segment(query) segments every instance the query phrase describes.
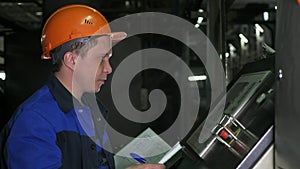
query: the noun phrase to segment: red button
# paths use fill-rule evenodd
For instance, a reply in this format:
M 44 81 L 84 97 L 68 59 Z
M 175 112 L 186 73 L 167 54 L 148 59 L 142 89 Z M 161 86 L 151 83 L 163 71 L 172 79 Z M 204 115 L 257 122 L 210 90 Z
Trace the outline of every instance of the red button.
M 229 135 L 225 130 L 222 130 L 219 135 L 219 136 L 225 140 L 228 139 Z

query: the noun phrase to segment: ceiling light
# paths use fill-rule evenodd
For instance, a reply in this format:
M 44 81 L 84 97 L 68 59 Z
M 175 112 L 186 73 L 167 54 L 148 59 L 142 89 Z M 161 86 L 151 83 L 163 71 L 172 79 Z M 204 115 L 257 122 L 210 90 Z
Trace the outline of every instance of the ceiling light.
M 199 25 L 198 23 L 194 25 L 196 26 L 194 27 L 199 28 L 200 24 Z
M 40 11 L 38 11 L 34 14 L 37 16 L 42 16 L 43 13 Z
M 229 50 L 232 51 L 236 51 L 236 50 L 235 46 L 230 43 L 229 44 Z
M 269 19 L 269 12 L 263 12 L 263 17 L 264 21 L 268 21 Z
M 207 76 L 205 75 L 201 75 L 197 76 L 190 76 L 189 75 L 188 80 L 192 82 L 193 81 L 203 81 L 207 79 Z
M 197 23 L 200 24 L 201 24 L 204 18 L 202 17 L 198 17 Z
M 227 58 L 230 56 L 228 52 L 226 52 L 225 55 L 226 59 Z
M 128 1 L 129 0 L 125 1 L 125 6 L 128 7 L 130 6 L 130 2 Z
M 264 32 L 264 30 L 259 24 L 255 24 L 255 26 L 256 30 L 257 30 L 262 33 Z
M 5 80 L 6 79 L 6 75 L 5 72 L 1 71 L 0 74 L 0 79 Z
M 5 60 L 3 56 L 2 58 L 0 55 L 0 64 L 4 64 Z
M 246 43 L 248 43 L 248 39 L 241 33 L 240 32 L 239 36 L 241 40 L 241 42 Z
M 205 11 L 203 9 L 199 9 L 199 10 L 197 11 L 201 13 Z

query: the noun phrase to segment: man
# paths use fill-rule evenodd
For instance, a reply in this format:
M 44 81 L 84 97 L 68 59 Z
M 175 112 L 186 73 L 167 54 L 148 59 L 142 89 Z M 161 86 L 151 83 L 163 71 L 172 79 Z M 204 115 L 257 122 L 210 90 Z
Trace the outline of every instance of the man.
M 105 130 L 105 124 L 100 118 L 99 113 L 90 105 L 89 100 L 91 93 L 99 92 L 107 77 L 113 71 L 108 60 L 112 56 L 111 43 L 124 39 L 127 35 L 123 32 L 118 32 L 112 33 L 105 18 L 99 12 L 92 8 L 84 5 L 70 5 L 59 9 L 49 17 L 44 26 L 42 33 L 42 37 L 43 59 L 52 59 L 53 63 L 53 76 L 51 76 L 48 83 L 36 92 L 19 107 L 11 119 L 6 127 L 8 137 L 5 146 L 4 156 L 8 168 L 15 169 L 31 169 L 52 168 L 83 169 L 99 168 L 103 169 L 114 168 L 113 154 L 105 149 L 101 145 L 110 143 Z M 139 164 L 129 167 L 131 169 L 163 169 L 165 166 L 158 164 Z M 105 108 L 100 101 L 97 101 L 100 110 L 106 119 L 107 116 Z

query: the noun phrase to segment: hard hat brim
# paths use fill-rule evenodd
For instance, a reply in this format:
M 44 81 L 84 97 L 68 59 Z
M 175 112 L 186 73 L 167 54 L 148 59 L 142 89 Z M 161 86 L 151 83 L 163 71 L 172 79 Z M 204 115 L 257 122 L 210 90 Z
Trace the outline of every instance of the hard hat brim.
M 112 42 L 117 42 L 122 40 L 126 38 L 127 36 L 128 35 L 124 32 L 113 32 L 108 34 L 111 36 Z
M 128 35 L 124 32 L 113 32 L 106 34 L 110 36 L 113 43 L 115 43 L 120 41 L 126 38 L 127 36 Z M 42 54 L 41 57 L 41 59 L 51 59 L 51 57 L 45 54 Z M 103 35 L 105 35 L 104 33 Z

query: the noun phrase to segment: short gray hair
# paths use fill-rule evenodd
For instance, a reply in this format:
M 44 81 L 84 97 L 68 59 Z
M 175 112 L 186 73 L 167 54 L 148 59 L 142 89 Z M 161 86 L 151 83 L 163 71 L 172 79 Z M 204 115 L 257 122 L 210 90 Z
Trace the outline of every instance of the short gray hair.
M 89 37 L 77 39 L 67 42 L 57 47 L 50 52 L 52 59 L 53 66 L 52 71 L 54 73 L 59 71 L 62 65 L 63 60 L 64 58 L 64 54 L 67 52 L 73 52 L 83 57 L 86 56 L 86 55 L 89 50 L 97 45 L 97 40 L 98 36 L 92 36 L 94 37 Z

